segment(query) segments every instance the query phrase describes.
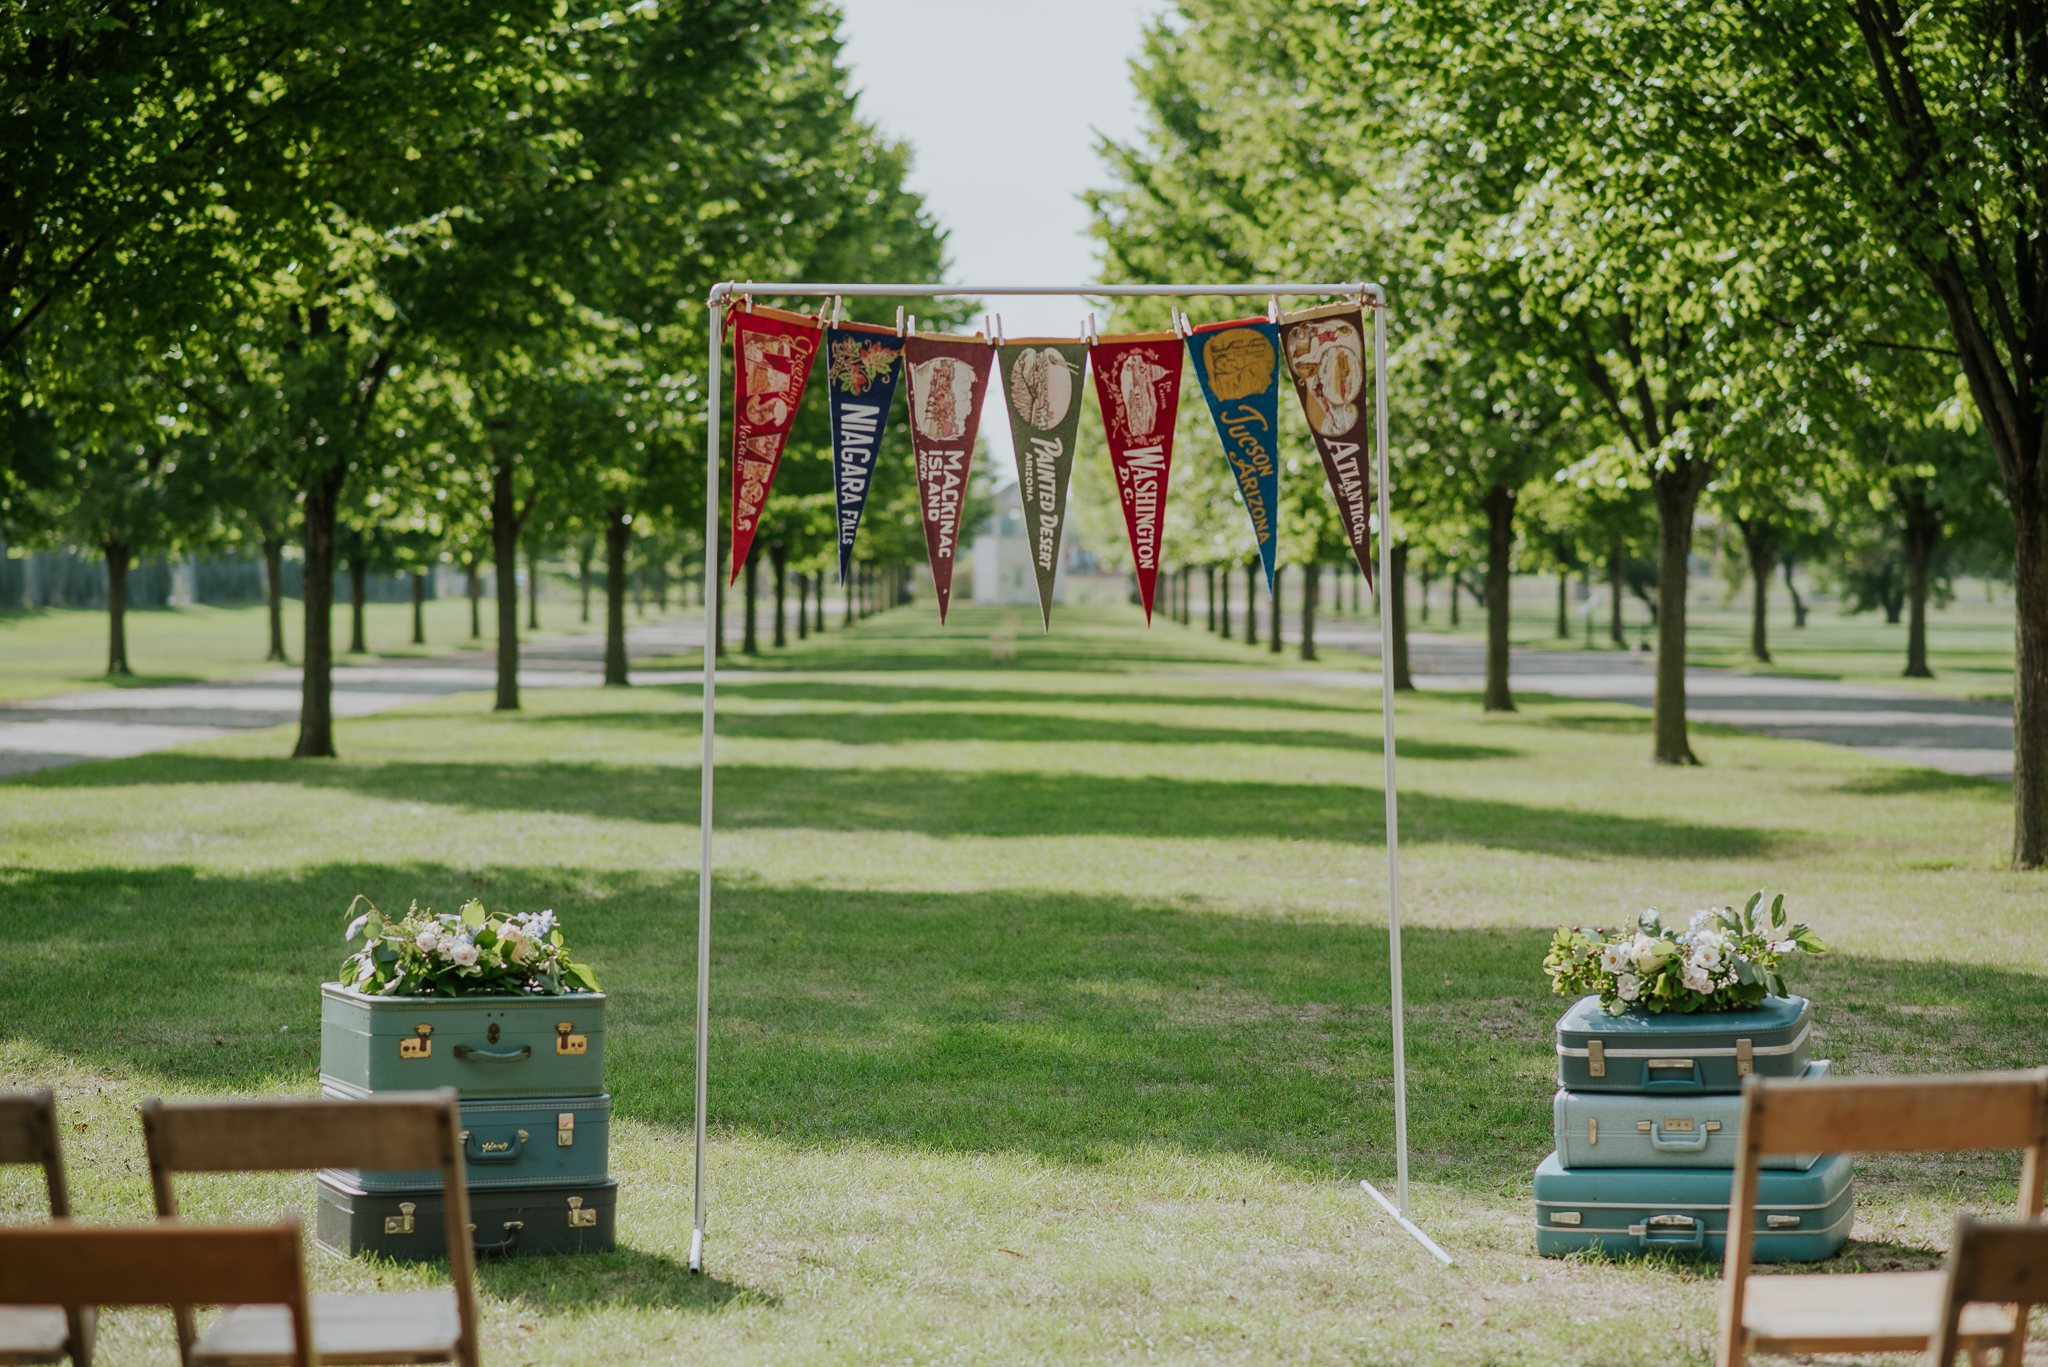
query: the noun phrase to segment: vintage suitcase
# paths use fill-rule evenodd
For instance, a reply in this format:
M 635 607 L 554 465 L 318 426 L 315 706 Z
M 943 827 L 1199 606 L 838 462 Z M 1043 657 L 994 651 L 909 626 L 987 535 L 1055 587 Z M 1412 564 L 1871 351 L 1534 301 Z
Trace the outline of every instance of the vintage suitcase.
M 596 1095 L 603 1092 L 604 994 L 582 993 L 551 997 L 484 996 L 467 998 L 375 997 L 329 982 L 322 987 L 321 1085 L 331 1095 L 358 1097 L 382 1091 L 457 1087 L 463 1097 Z
M 1811 1057 L 1811 1015 L 1809 1002 L 1800 997 L 1768 998 L 1752 1011 L 1657 1015 L 1633 1010 L 1614 1017 L 1602 1010 L 1598 998 L 1589 996 L 1572 1005 L 1556 1026 L 1560 1086 L 1571 1092 L 1642 1092 L 1656 1094 L 1738 1093 L 1746 1075 L 1800 1076 Z
M 1634 1167 L 1733 1168 L 1738 1143 L 1742 1096 L 1722 1093 L 1693 1096 L 1557 1091 L 1554 1100 L 1554 1138 L 1558 1157 L 1567 1169 Z M 1803 1171 L 1813 1166 L 1820 1154 L 1772 1155 L 1761 1160 L 1762 1169 Z M 1803 1075 L 1810 1080 L 1826 1075 L 1830 1061 L 1813 1060 Z
M 1566 1169 L 1554 1153 L 1541 1163 L 1535 1175 L 1537 1251 L 1551 1258 L 1582 1250 L 1597 1250 L 1613 1256 L 1635 1256 L 1657 1252 L 1719 1260 L 1724 1254 L 1732 1171 L 1726 1169 L 1622 1168 Z M 1755 1260 L 1759 1262 L 1808 1262 L 1829 1258 L 1845 1244 L 1853 1217 L 1852 1160 L 1849 1154 L 1826 1155 L 1806 1171 L 1760 1171 Z
M 523 1099 L 492 1099 L 461 1102 L 465 1172 L 470 1190 L 600 1182 L 608 1175 L 608 1135 L 612 1098 L 602 1095 Z M 394 1171 L 323 1169 L 345 1184 L 373 1193 L 438 1188 L 440 1179 L 437 1171 Z
M 473 1244 L 480 1254 L 511 1257 L 611 1251 L 615 1245 L 616 1182 L 608 1180 L 546 1187 L 474 1190 L 469 1193 Z M 318 1177 L 315 1237 L 320 1244 L 346 1256 L 370 1253 L 400 1261 L 430 1261 L 446 1257 L 447 1243 L 443 1219 L 444 1201 L 438 1185 L 424 1192 L 367 1192 L 325 1171 Z

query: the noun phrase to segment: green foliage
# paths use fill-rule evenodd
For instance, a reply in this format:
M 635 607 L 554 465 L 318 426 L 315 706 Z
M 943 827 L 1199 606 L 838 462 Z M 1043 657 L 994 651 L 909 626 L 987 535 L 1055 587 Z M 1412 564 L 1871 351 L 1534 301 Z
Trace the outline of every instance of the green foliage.
M 1652 1014 L 1712 1012 L 1754 1008 L 1767 997 L 1787 994 L 1781 969 L 1785 956 L 1797 953 L 1823 954 L 1828 948 L 1805 924 L 1788 924 L 1782 892 L 1773 899 L 1766 915 L 1756 914 L 1765 892 L 1758 890 L 1738 913 L 1733 907 L 1695 912 L 1684 932 L 1667 927 L 1654 906 L 1639 915 L 1636 929 L 1601 932 L 1578 927 L 1558 927 L 1542 966 L 1557 996 L 1595 995 L 1607 1013 L 1618 1015 L 1635 1008 Z
M 480 899 L 471 899 L 456 913 L 436 914 L 414 902 L 404 917 L 390 920 L 360 893 L 350 905 L 351 915 L 359 904 L 370 909 L 353 917 L 342 936 L 345 942 L 363 939 L 363 946 L 343 962 L 338 978 L 343 985 L 368 994 L 386 996 L 460 996 L 506 994 L 559 995 L 574 991 L 601 991 L 592 968 L 572 960 L 553 910 L 521 914 L 488 913 Z

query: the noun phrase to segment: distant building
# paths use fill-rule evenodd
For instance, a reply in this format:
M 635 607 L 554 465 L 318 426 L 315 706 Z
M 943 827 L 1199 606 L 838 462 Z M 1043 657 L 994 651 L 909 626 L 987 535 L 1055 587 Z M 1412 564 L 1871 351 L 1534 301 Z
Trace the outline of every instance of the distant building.
M 982 524 L 973 546 L 973 599 L 976 604 L 1003 606 L 1038 606 L 1036 581 L 1031 562 L 1030 543 L 1025 534 L 1019 485 L 1011 484 L 994 492 L 995 514 Z M 1095 568 L 1095 558 L 1075 542 L 1071 520 L 1065 529 L 1059 563 L 1055 573 L 1053 602 L 1064 603 L 1069 569 L 1086 574 Z

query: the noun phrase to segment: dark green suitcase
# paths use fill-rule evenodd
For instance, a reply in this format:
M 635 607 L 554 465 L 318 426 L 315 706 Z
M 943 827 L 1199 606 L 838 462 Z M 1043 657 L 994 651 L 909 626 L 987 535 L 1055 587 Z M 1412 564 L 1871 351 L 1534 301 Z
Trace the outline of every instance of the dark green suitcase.
M 608 1176 L 608 1135 L 612 1098 L 602 1095 L 523 1099 L 491 1099 L 460 1102 L 465 1171 L 470 1190 L 600 1182 Z M 432 1189 L 440 1185 L 437 1171 L 393 1171 L 324 1169 L 343 1183 L 371 1193 Z
M 1574 1004 L 1556 1024 L 1560 1087 L 1573 1092 L 1622 1092 L 1664 1094 L 1739 1093 L 1746 1075 L 1797 1077 L 1804 1074 L 1812 1054 L 1810 1003 L 1799 997 L 1767 998 L 1753 1010 L 1687 1014 L 1628 1011 L 1616 1016 L 1605 1013 L 1597 997 L 1589 996 Z
M 382 1092 L 455 1086 L 463 1097 L 595 1095 L 604 1092 L 604 994 L 581 993 L 550 997 L 490 996 L 459 998 L 369 996 L 336 983 L 322 984 L 321 1085 L 332 1096 L 359 1097 Z
M 1661 1252 L 1683 1257 L 1718 1260 L 1724 1256 L 1733 1173 L 1726 1169 L 1638 1168 L 1566 1169 L 1553 1152 L 1535 1174 L 1537 1252 L 1549 1258 L 1589 1249 L 1622 1257 Z M 1760 1171 L 1755 1256 L 1757 1262 L 1812 1262 L 1832 1257 L 1846 1242 L 1853 1218 L 1852 1159 L 1848 1154 L 1826 1155 L 1806 1171 Z
M 478 1190 L 469 1193 L 473 1245 L 480 1255 L 511 1257 L 611 1251 L 615 1247 L 616 1181 L 607 1180 L 558 1186 Z M 370 1253 L 400 1261 L 430 1261 L 447 1257 L 443 1196 L 438 1185 L 421 1192 L 368 1192 L 325 1171 L 317 1179 L 316 1242 L 347 1257 Z

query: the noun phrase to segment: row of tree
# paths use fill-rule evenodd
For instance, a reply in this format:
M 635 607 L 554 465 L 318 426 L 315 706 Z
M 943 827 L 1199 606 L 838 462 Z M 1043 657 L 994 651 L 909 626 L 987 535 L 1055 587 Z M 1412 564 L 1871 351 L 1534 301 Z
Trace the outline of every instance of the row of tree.
M 1775 568 L 1875 524 L 1897 536 L 1905 583 L 1890 588 L 1912 605 L 1910 673 L 1926 673 L 1924 609 L 1943 545 L 1995 536 L 2016 596 L 2014 865 L 2033 869 L 2048 859 L 2048 248 L 2048 30 L 2021 0 L 1905 10 L 1888 0 L 1643 7 L 1620 0 L 1431 0 L 1395 7 L 1308 0 L 1183 0 L 1151 30 L 1134 78 L 1152 117 L 1139 145 L 1104 147 L 1119 184 L 1093 200 L 1108 278 L 1127 281 L 1385 278 L 1394 289 L 1394 603 L 1410 560 L 1475 568 L 1490 620 L 1486 706 L 1507 708 L 1507 579 L 1519 544 L 1525 568 L 1598 569 L 1618 604 L 1634 560 L 1648 558 L 1658 644 L 1653 758 L 1689 765 L 1684 672 L 1688 565 L 1702 508 L 1742 537 L 1759 605 Z M 1182 564 L 1242 563 L 1247 542 L 1222 487 L 1177 501 L 1170 551 Z M 1344 553 L 1320 479 L 1295 479 L 1285 526 L 1296 564 L 1332 563 Z M 1769 654 L 1759 610 L 1754 651 Z
M 626 559 L 637 529 L 683 540 L 704 526 L 705 296 L 720 278 L 938 279 L 944 239 L 904 182 L 908 154 L 860 120 L 838 56 L 836 11 L 804 0 L 712 0 L 622 9 L 574 0 L 440 0 L 432 6 L 364 6 L 339 0 L 56 0 L 12 12 L 0 34 L 0 172 L 12 190 L 1 219 L 0 535 L 17 544 L 86 544 L 106 557 L 112 671 L 128 669 L 122 624 L 128 566 L 143 552 L 245 549 L 262 555 L 271 585 L 273 653 L 282 656 L 280 561 L 291 543 L 304 554 L 304 695 L 296 755 L 332 756 L 332 596 L 338 568 L 415 571 L 450 560 L 514 585 L 522 548 L 600 546 L 607 592 L 607 681 L 623 683 Z M 821 432 L 801 432 L 758 544 L 781 582 L 823 569 L 830 526 L 829 456 Z M 862 553 L 870 568 L 905 564 L 916 551 L 914 496 L 907 474 L 877 488 Z M 518 601 L 497 595 L 498 706 L 518 706 Z

